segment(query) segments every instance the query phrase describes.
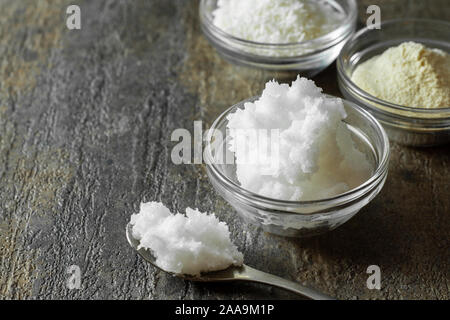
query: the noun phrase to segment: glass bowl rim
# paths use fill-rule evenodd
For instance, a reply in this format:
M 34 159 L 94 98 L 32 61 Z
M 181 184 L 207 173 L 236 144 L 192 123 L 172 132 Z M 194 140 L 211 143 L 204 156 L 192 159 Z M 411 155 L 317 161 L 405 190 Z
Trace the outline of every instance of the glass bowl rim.
M 207 133 L 205 146 L 206 164 L 209 169 L 222 181 L 224 186 L 235 190 L 239 196 L 249 200 L 250 202 L 259 201 L 274 206 L 301 207 L 332 204 L 340 205 L 344 203 L 350 202 L 368 193 L 358 194 L 363 190 L 367 188 L 371 191 L 373 185 L 387 174 L 390 155 L 390 151 L 389 140 L 387 134 L 382 126 L 375 117 L 358 105 L 350 101 L 334 96 L 326 94 L 327 97 L 336 98 L 341 99 L 344 105 L 354 109 L 364 118 L 375 125 L 377 131 L 381 138 L 383 150 L 382 149 L 381 156 L 371 177 L 358 186 L 345 192 L 332 197 L 313 200 L 297 201 L 275 199 L 258 194 L 244 188 L 232 180 L 219 169 L 217 164 L 214 163 L 214 158 L 211 153 L 211 138 L 218 124 L 223 121 L 234 110 L 248 102 L 252 102 L 261 97 L 259 95 L 241 101 L 231 106 L 218 116 L 210 128 Z M 294 212 L 285 212 L 288 213 L 296 213 Z
M 350 9 L 344 20 L 340 23 L 338 28 L 317 38 L 304 41 L 287 43 L 267 43 L 248 40 L 237 37 L 230 34 L 217 27 L 207 15 L 204 9 L 206 0 L 201 0 L 199 9 L 201 21 L 207 22 L 206 27 L 217 34 L 229 40 L 232 40 L 242 45 L 250 45 L 255 47 L 278 48 L 285 48 L 303 45 L 330 43 L 328 42 L 335 40 L 344 34 L 349 25 L 356 21 L 357 13 L 357 5 L 356 0 L 347 0 L 350 5 Z
M 399 114 L 390 110 L 405 111 L 419 115 L 422 114 L 431 114 L 450 113 L 450 107 L 440 108 L 422 108 L 405 106 L 389 102 L 378 98 L 372 95 L 355 84 L 344 70 L 344 64 L 343 57 L 349 47 L 363 35 L 372 31 L 382 31 L 384 26 L 394 25 L 400 23 L 423 23 L 436 24 L 449 27 L 450 29 L 450 23 L 442 20 L 418 18 L 401 18 L 397 19 L 392 19 L 381 22 L 381 29 L 376 30 L 365 27 L 358 31 L 346 42 L 339 55 L 336 62 L 338 76 L 341 77 L 345 84 L 359 96 L 373 103 L 367 106 L 370 107 L 377 111 L 381 111 L 401 118 L 410 119 L 416 119 L 429 120 L 423 118 Z M 439 118 L 439 116 L 431 119 L 438 120 L 450 120 L 450 115 Z M 382 109 L 373 104 L 378 104 L 388 109 L 386 110 Z

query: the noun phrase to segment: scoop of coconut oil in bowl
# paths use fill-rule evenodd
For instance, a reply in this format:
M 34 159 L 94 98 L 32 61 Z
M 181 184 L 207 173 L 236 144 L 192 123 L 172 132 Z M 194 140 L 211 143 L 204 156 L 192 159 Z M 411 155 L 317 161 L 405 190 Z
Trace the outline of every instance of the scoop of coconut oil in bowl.
M 218 132 L 225 138 L 221 144 L 216 142 L 221 140 L 211 134 L 207 139 L 207 158 L 212 161 L 207 165 L 207 173 L 216 191 L 229 203 L 235 208 L 237 213 L 246 221 L 259 226 L 268 232 L 284 236 L 302 237 L 316 235 L 334 229 L 347 221 L 376 196 L 383 186 L 387 175 L 387 167 L 389 156 L 389 144 L 386 134 L 380 124 L 369 114 L 359 107 L 347 101 L 343 101 L 343 105 L 346 115 L 342 122 L 348 131 L 348 136 L 356 152 L 363 154 L 370 171 L 365 180 L 349 189 L 342 192 L 336 192 L 326 197 L 309 199 L 287 199 L 272 197 L 268 194 L 264 195 L 244 187 L 238 173 L 239 169 L 238 165 L 223 162 L 223 154 L 227 160 L 236 155 L 229 149 L 233 139 L 227 132 L 228 122 L 231 114 L 238 114 L 246 107 L 253 108 L 248 103 L 259 99 L 256 97 L 240 103 L 232 107 L 219 117 L 213 125 L 211 132 Z M 212 139 L 216 143 L 208 143 Z M 273 185 L 275 193 L 277 187 Z

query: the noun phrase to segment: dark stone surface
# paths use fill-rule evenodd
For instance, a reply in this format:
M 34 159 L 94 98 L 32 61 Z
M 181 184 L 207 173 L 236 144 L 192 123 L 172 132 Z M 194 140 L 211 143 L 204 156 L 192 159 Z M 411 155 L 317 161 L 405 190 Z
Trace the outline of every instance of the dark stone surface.
M 92 298 L 181 299 L 248 298 L 299 298 L 281 290 L 253 284 L 194 284 L 170 277 L 143 262 L 127 244 L 124 231 L 130 215 L 138 210 L 140 201 L 160 200 L 172 209 L 183 210 L 187 206 L 213 211 L 230 225 L 235 243 L 244 253 L 247 264 L 292 280 L 303 282 L 343 299 L 388 298 L 449 299 L 450 169 L 450 147 L 412 149 L 393 144 L 389 178 L 381 194 L 353 219 L 333 232 L 312 239 L 285 239 L 264 233 L 251 226 L 243 225 L 229 205 L 216 195 L 208 181 L 202 165 L 173 165 L 170 160 L 170 133 L 177 128 L 193 129 L 193 120 L 203 120 L 206 128 L 227 107 L 262 90 L 265 81 L 274 77 L 286 81 L 296 78 L 294 73 L 272 73 L 235 67 L 222 60 L 200 34 L 197 18 L 197 1 L 126 1 L 114 0 L 79 1 L 82 12 L 82 31 L 69 31 L 65 26 L 65 8 L 72 3 L 64 0 L 46 1 L 10 1 L 0 1 L 0 298 L 50 298 L 67 299 Z M 402 7 L 410 16 L 415 6 L 422 16 L 448 13 L 448 1 L 429 1 L 429 6 L 419 5 L 417 1 L 389 1 L 377 1 L 388 15 Z M 335 67 L 332 66 L 313 79 L 328 93 L 338 95 Z M 366 289 L 366 268 L 372 264 L 380 265 L 382 273 L 382 290 Z M 82 274 L 81 290 L 68 290 L 66 268 L 78 264 Z M 360 13 L 365 11 L 364 0 Z

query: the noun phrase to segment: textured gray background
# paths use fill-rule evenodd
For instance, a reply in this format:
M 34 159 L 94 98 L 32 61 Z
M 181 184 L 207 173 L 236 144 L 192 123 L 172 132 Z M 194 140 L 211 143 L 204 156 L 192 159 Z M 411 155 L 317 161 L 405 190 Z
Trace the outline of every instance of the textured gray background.
M 177 128 L 193 129 L 193 120 L 203 120 L 207 126 L 227 107 L 262 90 L 265 81 L 274 77 L 287 82 L 296 77 L 291 73 L 272 73 L 235 67 L 222 60 L 208 44 L 199 31 L 197 15 L 198 1 L 154 0 L 127 1 L 113 0 L 77 1 L 82 11 L 82 31 L 68 31 L 65 25 L 65 9 L 71 2 L 63 0 L 45 1 L 2 0 L 0 4 L 0 298 L 94 298 L 181 299 L 244 298 L 299 298 L 280 290 L 253 284 L 195 284 L 172 278 L 143 262 L 127 244 L 123 228 L 141 201 L 161 200 L 172 209 L 183 210 L 187 205 L 214 212 L 230 225 L 235 243 L 245 254 L 246 263 L 259 269 L 310 285 L 343 299 L 386 298 L 449 299 L 450 169 L 450 147 L 412 149 L 393 144 L 389 178 L 379 196 L 347 224 L 330 233 L 312 239 L 285 239 L 264 233 L 251 226 L 243 225 L 234 212 L 211 188 L 202 166 L 175 166 L 170 161 L 170 133 Z M 364 19 L 365 5 L 379 3 L 384 17 L 417 15 L 450 20 L 448 1 L 368 1 L 360 1 L 360 17 Z M 328 93 L 338 95 L 335 67 L 331 67 L 313 79 Z M 366 288 L 366 268 L 372 264 L 380 265 L 382 272 L 382 289 L 371 291 Z M 66 286 L 66 268 L 74 264 L 80 266 L 82 273 L 81 290 L 69 290 Z

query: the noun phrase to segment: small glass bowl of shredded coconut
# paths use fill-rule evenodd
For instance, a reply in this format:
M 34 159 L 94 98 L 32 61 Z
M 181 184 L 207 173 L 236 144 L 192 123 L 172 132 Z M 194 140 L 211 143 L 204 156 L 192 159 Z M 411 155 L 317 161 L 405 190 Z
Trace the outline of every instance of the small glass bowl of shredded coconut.
M 270 81 L 260 96 L 243 101 L 231 107 L 216 119 L 206 136 L 205 157 L 208 176 L 216 191 L 235 208 L 237 213 L 247 221 L 262 227 L 265 231 L 285 236 L 303 237 L 319 234 L 338 227 L 353 216 L 376 196 L 383 186 L 388 173 L 389 145 L 386 133 L 375 118 L 358 106 L 348 101 L 327 95 L 310 80 L 298 77 L 291 85 Z
M 277 70 L 296 70 L 307 76 L 312 76 L 325 68 L 335 60 L 344 44 L 355 31 L 357 11 L 356 0 L 201 0 L 199 12 L 202 29 L 206 37 L 224 58 L 234 63 L 253 67 Z
M 362 106 L 376 117 L 386 130 L 391 140 L 404 145 L 421 147 L 448 144 L 450 140 L 450 115 L 449 94 L 450 73 L 449 68 L 450 40 L 450 23 L 445 21 L 407 18 L 383 21 L 379 29 L 362 28 L 346 43 L 337 60 L 338 83 L 344 97 Z

